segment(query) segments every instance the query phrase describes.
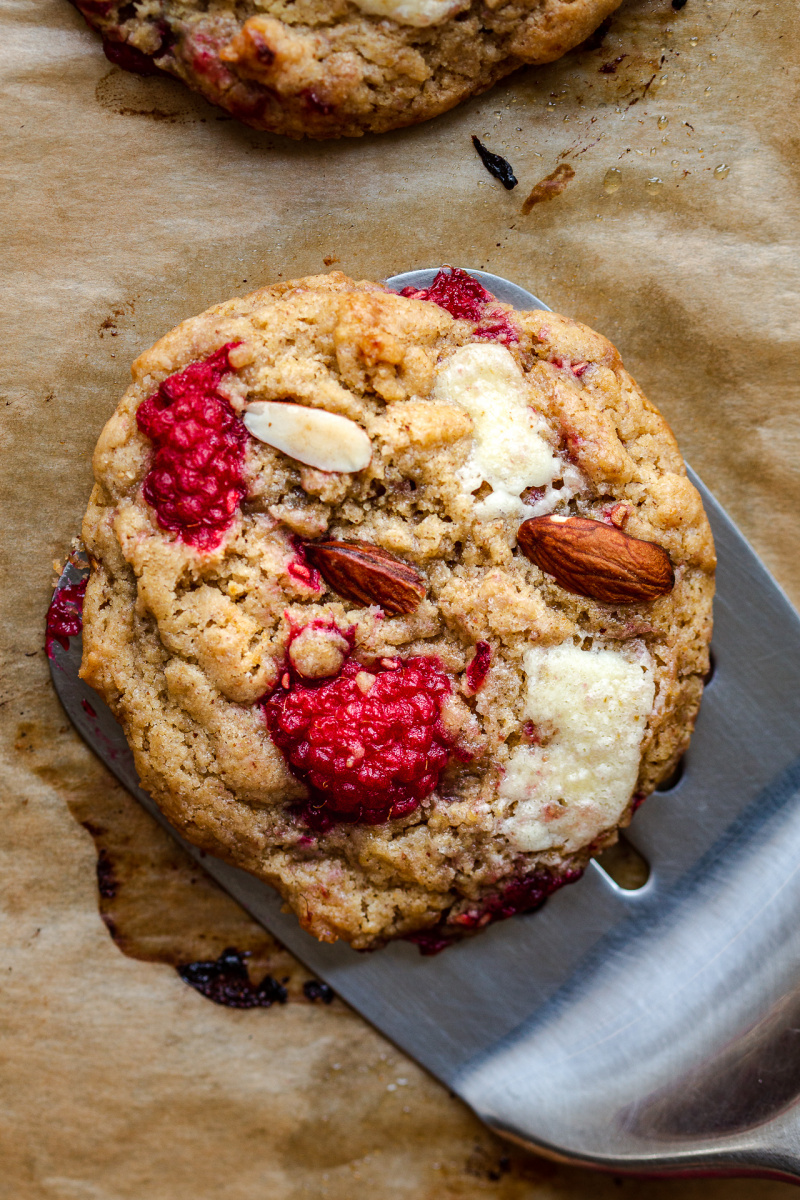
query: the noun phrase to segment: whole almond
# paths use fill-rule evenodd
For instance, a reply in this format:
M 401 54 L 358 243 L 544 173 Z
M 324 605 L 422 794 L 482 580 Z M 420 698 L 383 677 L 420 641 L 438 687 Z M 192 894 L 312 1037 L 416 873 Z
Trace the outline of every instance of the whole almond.
M 325 542 L 307 543 L 305 549 L 307 558 L 317 569 L 329 586 L 342 597 L 360 605 L 378 605 L 390 614 L 407 614 L 414 611 L 426 594 L 426 587 L 419 573 L 409 565 L 386 551 L 368 543 L 352 541 L 330 540 Z
M 525 520 L 518 530 L 518 544 L 523 554 L 549 574 L 566 590 L 609 604 L 629 604 L 647 602 L 671 591 L 674 585 L 674 572 L 668 553 L 658 544 L 632 537 L 616 527 L 586 518 L 548 515 Z

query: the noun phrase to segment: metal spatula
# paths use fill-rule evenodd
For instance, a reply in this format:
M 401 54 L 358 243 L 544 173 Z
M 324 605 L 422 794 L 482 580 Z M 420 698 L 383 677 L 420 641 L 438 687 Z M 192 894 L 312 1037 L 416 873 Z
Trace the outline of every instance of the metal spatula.
M 649 1174 L 732 1173 L 769 1175 L 800 1182 L 800 618 L 710 493 L 696 480 L 713 527 L 719 558 L 714 642 L 715 666 L 682 777 L 673 790 L 653 794 L 637 815 L 627 836 L 652 867 L 646 886 L 625 892 L 594 862 L 580 881 L 555 895 L 540 912 L 505 921 L 433 958 L 422 958 L 414 946 L 400 942 L 370 956 L 314 941 L 281 907 L 277 894 L 252 876 L 200 852 L 174 834 L 186 849 L 231 895 L 349 1003 L 463 1099 L 496 1131 L 543 1154 L 584 1165 Z M 78 731 L 116 776 L 162 825 L 171 828 L 139 784 L 122 731 L 99 697 L 77 678 L 82 646 L 78 637 L 50 663 L 56 690 Z M 529 293 L 493 274 L 472 272 L 492 293 L 520 308 L 547 307 Z M 395 276 L 389 286 L 427 286 L 436 272 L 431 269 Z M 58 587 L 78 581 L 81 568 L 67 566 Z

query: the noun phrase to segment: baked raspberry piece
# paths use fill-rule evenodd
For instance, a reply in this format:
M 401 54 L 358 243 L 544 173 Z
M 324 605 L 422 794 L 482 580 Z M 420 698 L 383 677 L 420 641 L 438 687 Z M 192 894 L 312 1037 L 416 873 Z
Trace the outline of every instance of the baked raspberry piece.
M 478 692 L 485 682 L 491 665 L 491 645 L 485 641 L 478 641 L 475 650 L 475 654 L 466 667 L 466 677 L 468 685 L 472 692 Z
M 562 887 L 581 879 L 583 868 L 573 868 L 557 873 L 540 869 L 525 877 L 511 881 L 501 891 L 489 894 L 463 911 L 447 915 L 444 920 L 428 929 L 407 936 L 407 940 L 417 944 L 424 957 L 437 954 L 462 937 L 465 932 L 474 932 L 494 923 L 525 913 L 532 912 L 542 906 L 549 896 Z
M 87 583 L 87 578 L 78 583 L 60 588 L 55 594 L 47 613 L 45 649 L 49 659 L 54 656 L 55 645 L 59 644 L 66 651 L 69 647 L 69 638 L 82 632 L 82 612 Z
M 139 430 L 154 443 L 156 450 L 151 468 L 143 482 L 143 497 L 155 510 L 159 526 L 178 534 L 181 540 L 203 551 L 213 550 L 220 542 L 246 492 L 243 476 L 245 448 L 250 435 L 218 388 L 222 378 L 233 370 L 227 355 L 236 344 L 232 341 L 203 361 L 195 363 L 162 381 L 156 393 L 140 405 L 135 416 Z
M 308 784 L 312 793 L 310 810 L 342 820 L 376 824 L 411 812 L 435 789 L 454 746 L 441 721 L 441 704 L 452 688 L 438 658 L 419 656 L 406 659 L 384 659 L 367 667 L 351 657 L 335 679 L 312 684 L 284 675 L 282 684 L 263 704 L 268 727 L 294 774 Z
M 475 929 L 519 914 L 533 911 L 544 903 L 548 896 L 561 887 L 580 878 L 583 872 L 582 868 L 573 868 L 554 874 L 546 870 L 538 870 L 527 876 L 514 880 L 505 885 L 502 890 L 487 896 L 466 910 L 451 917 L 450 922 L 464 930 Z
M 506 310 L 500 307 L 489 307 L 497 304 L 496 298 L 474 278 L 461 268 L 450 268 L 438 272 L 429 288 L 419 289 L 407 287 L 400 291 L 401 296 L 435 303 L 456 318 L 469 320 L 478 324 L 473 336 L 484 340 L 494 340 L 506 344 L 519 341 L 518 331 Z
M 482 318 L 487 302 L 491 302 L 494 298 L 480 283 L 461 268 L 450 268 L 449 271 L 443 270 L 439 271 L 430 287 L 423 289 L 408 287 L 402 289 L 400 294 L 406 297 L 432 302 L 443 308 L 454 317 L 478 322 Z

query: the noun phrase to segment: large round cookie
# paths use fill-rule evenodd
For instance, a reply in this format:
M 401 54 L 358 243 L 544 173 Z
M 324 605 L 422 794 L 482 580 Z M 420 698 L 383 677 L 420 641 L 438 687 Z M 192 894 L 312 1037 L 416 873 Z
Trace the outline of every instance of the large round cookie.
M 132 384 L 101 435 L 94 458 L 96 481 L 82 532 L 93 566 L 85 601 L 83 676 L 106 698 L 125 728 L 143 784 L 187 838 L 272 883 L 314 936 L 366 947 L 419 932 L 428 948 L 537 904 L 616 837 L 642 799 L 674 768 L 690 737 L 708 667 L 714 554 L 709 525 L 669 428 L 625 370 L 612 344 L 582 325 L 546 311 L 512 312 L 463 272 L 441 272 L 431 289 L 405 296 L 334 273 L 266 288 L 186 321 L 135 361 Z
M 115 0 L 73 0 L 90 25 L 102 34 L 107 57 L 121 66 L 147 75 L 162 70 L 171 73 L 250 126 L 294 137 L 328 138 L 388 130 L 421 122 L 480 92 L 521 65 L 553 61 L 588 37 L 621 0 L 286 0 L 154 0 L 136 4 Z

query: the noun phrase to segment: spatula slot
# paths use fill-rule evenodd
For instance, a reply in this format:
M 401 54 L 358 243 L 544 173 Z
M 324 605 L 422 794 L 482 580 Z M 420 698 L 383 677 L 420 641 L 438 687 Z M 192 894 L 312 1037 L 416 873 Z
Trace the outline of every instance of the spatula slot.
M 709 653 L 709 669 L 704 678 L 704 687 L 708 687 L 714 677 L 716 669 L 716 657 L 712 647 Z
M 647 883 L 650 873 L 650 866 L 638 850 L 621 834 L 617 843 L 603 851 L 595 860 L 596 864 L 621 888 L 627 891 L 638 891 Z
M 672 791 L 677 786 L 684 776 L 686 756 L 684 755 L 679 761 L 671 773 L 657 785 L 655 790 L 662 793 Z

